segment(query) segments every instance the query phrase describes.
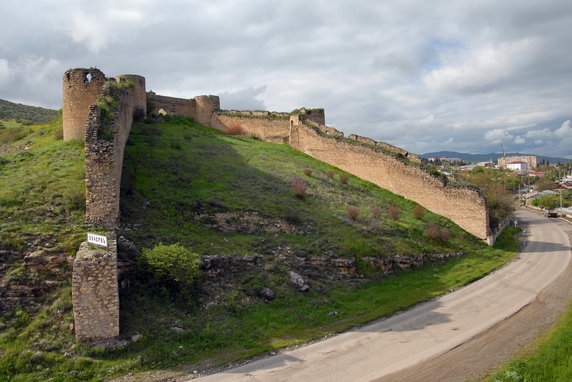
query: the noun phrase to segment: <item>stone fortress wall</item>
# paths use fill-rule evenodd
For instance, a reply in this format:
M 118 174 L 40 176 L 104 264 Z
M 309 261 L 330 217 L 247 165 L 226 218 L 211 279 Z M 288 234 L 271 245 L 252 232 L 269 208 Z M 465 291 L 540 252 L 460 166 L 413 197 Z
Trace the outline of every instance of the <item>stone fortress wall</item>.
M 489 218 L 485 200 L 479 192 L 469 188 L 447 187 L 442 180 L 431 175 L 417 166 L 408 164 L 392 155 L 365 145 L 358 145 L 342 140 L 338 137 L 325 135 L 302 123 L 293 121 L 290 137 L 290 145 L 294 148 L 324 162 L 328 163 L 388 190 L 420 204 L 431 211 L 448 218 L 468 232 L 481 239 L 486 240 L 489 236 Z M 366 143 L 373 146 L 375 141 Z M 409 154 L 413 161 L 416 156 Z M 401 150 L 396 152 L 404 156 Z
M 535 156 L 511 156 L 506 158 L 502 157 L 498 158 L 498 163 L 499 167 L 507 168 L 507 165 L 512 162 L 525 162 L 528 164 L 528 168 L 531 169 L 535 169 L 537 166 L 537 157 Z
M 145 90 L 145 77 L 134 75 L 121 75 L 110 79 L 97 69 L 69 69 L 63 76 L 63 122 L 64 140 L 80 139 L 85 141 L 86 163 L 86 222 L 111 230 L 116 229 L 119 221 L 119 201 L 124 149 L 134 117 L 144 117 L 146 112 L 189 116 L 204 125 L 223 131 L 234 125 L 240 125 L 245 134 L 254 135 L 265 141 L 290 144 L 293 148 L 419 203 L 433 212 L 443 215 L 478 238 L 487 240 L 490 236 L 488 213 L 484 198 L 474 189 L 448 187 L 440 180 L 423 171 L 416 163 L 421 161 L 419 157 L 400 148 L 353 134 L 346 138 L 342 132 L 325 125 L 324 109 L 300 109 L 298 113 L 280 113 L 260 111 L 221 111 L 219 97 L 210 95 L 186 99 L 162 96 Z M 91 322 L 107 315 L 115 322 L 118 308 L 111 298 L 104 297 L 108 293 L 114 295 L 117 291 L 116 278 L 110 291 L 94 292 L 95 284 L 86 283 L 86 269 L 98 268 L 102 260 L 97 252 L 81 250 L 77 253 L 81 260 L 73 270 L 74 311 L 76 304 L 83 313 L 76 315 L 76 328 L 88 328 Z M 107 83 L 129 82 L 129 86 L 124 86 L 118 100 L 119 110 L 111 123 L 103 121 L 101 109 L 97 102 L 99 96 L 106 97 L 106 85 Z M 115 326 L 106 323 L 97 334 L 81 329 L 76 330 L 77 339 L 104 338 L 116 335 L 114 330 L 106 330 Z M 80 306 L 98 307 L 90 310 Z

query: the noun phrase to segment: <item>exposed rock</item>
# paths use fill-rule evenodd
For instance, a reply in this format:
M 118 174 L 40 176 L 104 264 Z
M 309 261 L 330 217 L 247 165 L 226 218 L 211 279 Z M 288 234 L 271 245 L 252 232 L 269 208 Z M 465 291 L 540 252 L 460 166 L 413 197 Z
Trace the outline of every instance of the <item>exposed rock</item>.
M 177 333 L 183 333 L 185 330 L 182 328 L 175 326 L 174 326 L 169 329 Z
M 290 280 L 297 290 L 301 292 L 305 292 L 309 290 L 309 286 L 305 284 L 305 282 L 303 278 L 298 274 L 292 271 L 290 271 Z
M 137 342 L 142 339 L 143 336 L 140 334 L 138 333 L 136 334 L 131 337 L 131 341 L 133 342 Z
M 275 299 L 275 295 L 273 291 L 269 288 L 264 286 L 260 292 L 261 297 L 265 298 L 266 300 L 271 301 Z

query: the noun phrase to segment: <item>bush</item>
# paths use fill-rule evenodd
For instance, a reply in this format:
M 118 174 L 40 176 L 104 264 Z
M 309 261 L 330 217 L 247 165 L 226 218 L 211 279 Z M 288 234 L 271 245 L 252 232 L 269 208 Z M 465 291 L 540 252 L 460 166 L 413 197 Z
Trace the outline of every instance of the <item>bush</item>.
M 145 117 L 145 113 L 143 109 L 141 108 L 136 108 L 133 113 L 133 119 L 136 121 L 142 121 Z
M 291 189 L 297 198 L 302 199 L 305 197 L 306 193 L 307 185 L 305 181 L 299 178 L 297 178 L 292 181 L 291 185 Z
M 371 209 L 372 216 L 377 219 L 379 219 L 381 215 L 382 211 L 382 210 L 379 206 L 375 205 L 374 204 Z
M 182 150 L 182 146 L 180 142 L 171 142 L 171 145 L 170 143 L 171 148 L 178 150 Z
M 313 172 L 312 169 L 308 168 L 305 168 L 303 171 L 304 174 L 308 176 L 311 176 Z
M 425 213 L 424 209 L 419 205 L 417 205 L 413 210 L 412 212 L 416 219 L 422 219 Z
M 231 123 L 226 129 L 226 133 L 234 135 L 243 135 L 244 133 L 244 131 L 241 125 L 237 123 Z
M 347 212 L 350 218 L 355 221 L 359 215 L 359 209 L 355 207 L 349 207 L 347 210 Z
M 425 234 L 428 239 L 435 240 L 441 240 L 445 242 L 449 240 L 450 236 L 450 232 L 448 228 L 446 227 L 440 227 L 436 224 L 433 222 L 428 222 L 426 226 L 426 230 Z
M 343 184 L 347 184 L 349 179 L 349 175 L 344 173 L 340 174 L 340 182 Z
M 388 210 L 388 212 L 391 218 L 395 221 L 399 220 L 400 215 L 401 211 L 399 207 L 395 206 L 391 206 Z
M 332 170 L 328 170 L 327 172 L 326 170 L 326 176 L 331 179 L 334 177 L 334 172 Z
M 153 275 L 160 280 L 172 285 L 180 287 L 184 291 L 188 291 L 200 274 L 199 265 L 200 260 L 198 254 L 194 253 L 189 249 L 178 244 L 166 245 L 160 244 L 151 249 L 143 249 L 141 257 L 143 262 Z

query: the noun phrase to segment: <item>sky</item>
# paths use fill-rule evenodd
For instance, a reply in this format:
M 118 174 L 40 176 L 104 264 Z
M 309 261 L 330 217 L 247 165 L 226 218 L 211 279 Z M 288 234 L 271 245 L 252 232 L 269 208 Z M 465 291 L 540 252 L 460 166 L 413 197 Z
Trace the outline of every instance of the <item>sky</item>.
M 371 1 L 225 0 L 124 0 L 120 1 L 44 0 L 12 1 L 0 1 L 0 98 L 19 103 L 61 109 L 61 77 L 68 68 L 97 67 L 110 77 L 120 74 L 145 75 L 148 89 L 160 94 L 186 98 L 207 94 L 220 95 L 222 109 L 247 109 L 289 111 L 301 107 L 325 107 L 326 123 L 342 131 L 379 139 L 419 154 L 443 150 L 477 153 L 500 152 L 501 142 L 506 150 L 572 158 L 572 0 L 430 0 Z

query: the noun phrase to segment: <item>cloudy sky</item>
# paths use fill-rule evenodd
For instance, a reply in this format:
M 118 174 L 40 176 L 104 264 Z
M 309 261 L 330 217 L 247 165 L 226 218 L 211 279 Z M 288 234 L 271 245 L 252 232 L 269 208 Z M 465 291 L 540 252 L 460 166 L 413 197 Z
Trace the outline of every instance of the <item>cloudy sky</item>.
M 518 151 L 572 158 L 572 0 L 554 0 L 431 0 L 372 1 L 224 0 L 132 0 L 114 1 L 31 0 L 0 2 L 0 99 L 53 108 L 61 108 L 61 78 L 65 69 L 96 66 L 109 76 L 130 73 L 146 76 L 148 89 L 161 94 L 187 98 L 203 94 L 220 94 L 223 108 L 258 109 L 289 111 L 298 107 L 325 107 L 327 123 L 347 133 L 355 133 L 382 140 L 418 153 L 446 150 L 480 153 L 499 151 L 501 141 L 507 151 Z

